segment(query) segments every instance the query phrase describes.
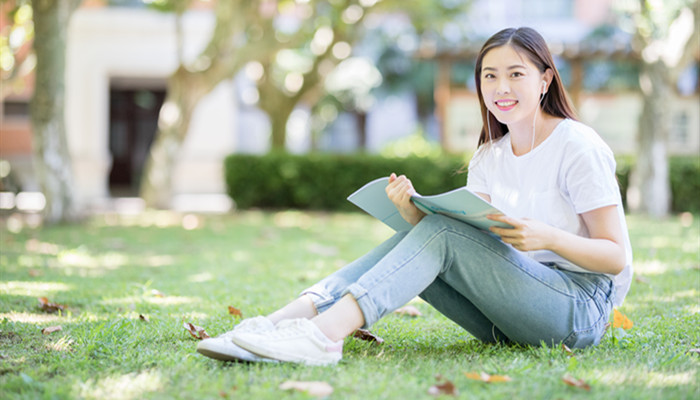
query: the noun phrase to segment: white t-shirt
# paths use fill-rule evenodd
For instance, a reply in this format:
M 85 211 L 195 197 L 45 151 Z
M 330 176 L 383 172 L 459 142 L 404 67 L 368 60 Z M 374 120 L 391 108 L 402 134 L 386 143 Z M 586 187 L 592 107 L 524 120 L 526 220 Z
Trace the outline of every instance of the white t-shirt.
M 621 225 L 623 229 L 626 254 L 626 265 L 623 271 L 617 275 L 612 275 L 616 290 L 615 305 L 620 306 L 630 287 L 632 275 L 632 252 L 620 192 L 615 173 L 616 164 L 612 151 L 593 129 L 577 121 L 567 119 L 562 121 L 544 141 L 530 152 L 518 157 L 513 153 L 509 133 L 490 145 L 482 145 L 470 161 L 467 186 L 472 191 L 489 195 L 493 205 L 511 217 L 536 219 L 563 230 L 585 237 L 590 236 L 580 214 L 606 206 L 616 205 Z M 550 251 L 528 251 L 529 256 L 541 262 L 554 262 L 562 269 L 592 273 Z

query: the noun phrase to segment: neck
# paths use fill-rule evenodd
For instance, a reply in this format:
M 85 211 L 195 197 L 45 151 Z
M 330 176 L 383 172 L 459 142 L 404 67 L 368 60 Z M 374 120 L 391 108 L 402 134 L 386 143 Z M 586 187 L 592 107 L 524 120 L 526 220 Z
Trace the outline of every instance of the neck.
M 555 117 L 538 110 L 532 119 L 527 118 L 517 124 L 507 125 L 511 136 L 511 143 L 513 152 L 516 156 L 520 156 L 530 152 L 548 137 L 562 118 Z

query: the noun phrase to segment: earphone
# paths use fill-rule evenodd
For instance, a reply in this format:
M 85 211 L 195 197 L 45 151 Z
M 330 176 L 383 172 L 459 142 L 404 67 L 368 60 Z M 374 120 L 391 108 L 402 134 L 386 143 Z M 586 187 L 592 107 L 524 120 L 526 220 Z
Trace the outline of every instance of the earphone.
M 543 84 L 542 94 L 544 95 L 546 93 L 547 89 L 547 82 L 543 80 L 542 82 Z

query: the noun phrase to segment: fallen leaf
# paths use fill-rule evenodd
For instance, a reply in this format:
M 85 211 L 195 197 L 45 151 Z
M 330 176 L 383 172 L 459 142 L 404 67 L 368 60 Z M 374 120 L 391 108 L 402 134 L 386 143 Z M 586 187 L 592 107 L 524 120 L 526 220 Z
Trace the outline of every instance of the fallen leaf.
M 583 380 L 581 379 L 577 379 L 567 375 L 567 376 L 562 377 L 562 381 L 566 384 L 575 387 L 583 389 L 589 392 L 591 388 L 590 385 Z
M 62 326 L 51 326 L 49 327 L 43 328 L 41 331 L 43 335 L 48 335 L 54 332 L 60 331 L 62 330 Z
M 165 297 L 165 295 L 163 293 L 156 289 L 152 289 L 151 291 L 151 295 L 155 297 Z
M 395 314 L 404 315 L 412 317 L 417 317 L 422 316 L 422 313 L 414 306 L 408 305 L 399 308 L 394 311 Z
M 458 396 L 459 392 L 453 383 L 445 378 L 438 374 L 436 377 L 437 382 L 434 386 L 429 387 L 427 393 L 433 396 L 439 396 L 443 395 Z
M 56 312 L 60 310 L 61 311 L 65 310 L 66 306 L 64 305 L 49 302 L 48 298 L 44 297 L 39 297 L 41 298 L 38 298 L 41 310 L 50 313 Z
M 562 346 L 562 349 L 566 354 L 570 356 L 574 356 L 574 353 L 568 346 L 563 343 L 562 342 L 561 348 Z
M 242 311 L 232 306 L 228 306 L 228 313 L 231 315 L 235 316 L 242 317 Z
M 358 329 L 353 333 L 353 337 L 363 340 L 371 342 L 375 342 L 379 344 L 383 344 L 384 343 L 384 339 L 376 335 L 375 335 L 368 330 L 364 329 Z
M 144 314 L 139 314 L 139 319 L 146 322 L 150 322 L 148 316 L 142 315 Z
M 202 327 L 200 327 L 188 322 L 184 322 L 183 325 L 186 330 L 196 339 L 201 340 L 205 339 L 210 338 L 210 337 Z
M 637 275 L 635 277 L 635 281 L 642 284 L 648 284 L 650 283 L 649 280 L 641 276 Z
M 41 271 L 34 269 L 30 269 L 28 272 L 28 274 L 32 277 L 37 277 L 42 275 Z
M 692 354 L 700 355 L 700 348 L 693 348 L 695 349 L 691 349 L 686 352 Z
M 614 309 L 614 313 L 612 326 L 615 328 L 623 328 L 624 330 L 628 330 L 632 328 L 633 326 L 633 322 L 626 316 L 620 312 L 616 309 Z
M 331 385 L 325 382 L 321 381 L 296 381 L 288 380 L 279 385 L 280 390 L 294 390 L 307 393 L 309 395 L 316 397 L 324 397 L 328 396 L 332 394 L 334 389 Z
M 465 372 L 464 374 L 467 378 L 484 382 L 489 383 L 495 383 L 506 382 L 511 381 L 511 378 L 507 376 L 497 375 L 492 375 L 483 372 L 479 373 L 473 372 Z

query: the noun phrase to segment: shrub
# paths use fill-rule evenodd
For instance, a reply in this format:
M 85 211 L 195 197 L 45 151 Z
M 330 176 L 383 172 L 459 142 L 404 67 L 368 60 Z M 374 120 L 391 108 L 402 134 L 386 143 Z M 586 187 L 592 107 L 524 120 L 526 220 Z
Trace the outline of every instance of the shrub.
M 376 155 L 363 154 L 343 155 L 339 154 L 315 153 L 304 155 L 294 155 L 282 153 L 272 153 L 261 156 L 237 154 L 228 156 L 225 161 L 225 176 L 228 194 L 236 203 L 238 207 L 244 209 L 253 207 L 340 210 L 351 210 L 356 208 L 345 198 L 371 180 L 394 173 L 410 176 L 416 190 L 424 194 L 435 194 L 464 185 L 466 181 L 466 173 L 460 171 L 464 162 L 463 157 L 451 156 L 444 156 L 438 159 L 420 157 L 388 158 Z
M 422 157 L 416 156 L 396 158 L 367 154 L 342 154 L 314 153 L 303 155 L 294 155 L 286 153 L 273 152 L 263 155 L 232 154 L 225 159 L 225 176 L 228 194 L 241 209 L 256 208 L 286 208 L 328 210 L 352 210 L 357 209 L 345 199 L 350 194 L 369 181 L 395 172 L 409 176 L 418 192 L 426 195 L 437 194 L 466 184 L 466 172 L 462 171 L 465 159 L 459 156 Z M 677 212 L 687 211 L 700 212 L 700 158 L 675 156 L 670 162 L 672 201 L 672 211 Z M 630 174 L 634 166 L 634 157 L 622 156 L 618 158 L 617 176 L 625 206 Z

